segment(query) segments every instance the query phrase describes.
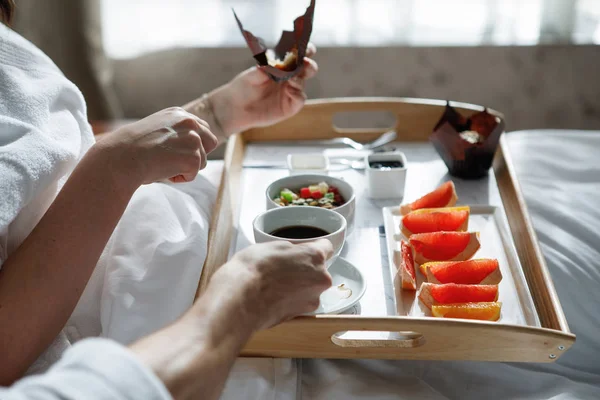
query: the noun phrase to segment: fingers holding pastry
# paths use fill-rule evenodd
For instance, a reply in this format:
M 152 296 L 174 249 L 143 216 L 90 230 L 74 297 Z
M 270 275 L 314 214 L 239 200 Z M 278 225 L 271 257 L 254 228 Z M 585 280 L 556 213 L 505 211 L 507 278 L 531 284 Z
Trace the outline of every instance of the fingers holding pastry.
M 310 58 L 304 58 L 304 67 L 303 71 L 299 74 L 299 77 L 303 79 L 310 79 L 312 78 L 317 74 L 318 70 L 318 65 L 314 59 Z
M 282 104 L 283 110 L 284 108 L 286 116 L 291 116 L 297 113 L 303 107 L 306 100 L 307 96 L 304 91 L 295 88 L 289 85 L 287 85 L 283 88 L 285 96 L 283 100 L 285 103 Z
M 316 54 L 317 50 L 315 45 L 311 42 L 307 44 L 307 47 L 305 57 L 311 58 L 312 57 Z
M 291 79 L 286 82 L 284 89 L 285 94 L 292 98 L 299 100 L 306 100 L 307 96 L 304 90 L 304 80 L 300 79 L 294 80 Z
M 305 83 L 305 79 L 297 76 L 289 79 L 285 84 L 285 85 L 290 87 L 289 88 L 295 89 L 297 91 L 303 92 L 304 90 Z

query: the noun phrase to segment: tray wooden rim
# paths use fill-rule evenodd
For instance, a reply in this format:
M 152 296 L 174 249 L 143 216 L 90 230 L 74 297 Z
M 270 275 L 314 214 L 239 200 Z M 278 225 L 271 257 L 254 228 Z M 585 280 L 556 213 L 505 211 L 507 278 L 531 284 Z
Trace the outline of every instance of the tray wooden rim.
M 363 328 L 357 328 L 357 316 L 347 315 L 338 315 L 330 316 L 321 315 L 312 317 L 300 317 L 255 335 L 240 355 L 250 357 L 340 358 L 459 360 L 512 362 L 553 362 L 571 346 L 571 336 L 552 329 L 505 324 L 497 324 L 493 322 L 457 320 L 440 320 L 428 317 L 411 317 L 397 316 L 375 317 L 359 317 Z M 424 338 L 423 343 L 412 343 L 409 339 L 396 344 L 393 340 L 352 340 L 350 346 L 342 347 L 334 343 L 330 338 L 336 333 L 350 330 L 405 332 L 416 332 L 422 334 Z
M 392 316 L 376 318 L 357 316 L 331 316 L 302 317 L 254 335 L 242 352 L 242 356 L 321 358 L 451 359 L 501 361 L 520 361 L 553 362 L 575 342 L 575 336 L 570 331 L 547 267 L 538 244 L 537 238 L 517 179 L 506 139 L 503 134 L 492 166 L 515 245 L 542 327 L 527 327 L 486 322 Z M 231 239 L 235 232 L 234 221 L 238 218 L 239 206 L 231 190 L 239 186 L 246 143 L 263 141 L 299 139 L 323 139 L 341 136 L 349 136 L 356 140 L 372 140 L 388 129 L 339 129 L 332 124 L 334 113 L 350 111 L 391 111 L 397 116 L 396 129 L 402 141 L 426 141 L 431 128 L 441 115 L 447 103 L 442 100 L 403 98 L 333 98 L 309 100 L 297 115 L 274 126 L 247 131 L 233 136 L 227 145 L 221 183 L 213 213 L 209 235 L 207 256 L 198 287 L 197 296 L 205 289 L 212 274 L 229 258 Z M 370 340 L 352 347 L 337 346 L 330 337 L 336 332 L 346 330 L 374 330 L 382 326 L 391 331 L 412 330 L 406 328 L 407 323 L 428 333 L 425 345 L 419 347 L 418 351 L 406 346 L 381 347 Z M 441 328 L 477 342 L 477 336 L 483 334 L 487 341 L 496 339 L 499 345 L 491 348 L 467 349 L 444 350 L 444 335 L 438 335 Z M 467 116 L 484 108 L 471 104 L 450 102 Z M 495 110 L 488 110 L 503 120 L 503 115 Z

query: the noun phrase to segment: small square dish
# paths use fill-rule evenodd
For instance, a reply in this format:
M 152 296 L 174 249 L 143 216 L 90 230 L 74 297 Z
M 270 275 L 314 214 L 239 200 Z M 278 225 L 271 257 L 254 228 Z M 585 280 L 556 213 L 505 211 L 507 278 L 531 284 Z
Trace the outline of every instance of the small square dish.
M 390 199 L 403 197 L 406 179 L 407 167 L 407 161 L 403 152 L 397 151 L 385 152 L 371 154 L 365 157 L 365 166 L 367 178 L 369 198 L 377 199 Z
M 321 153 L 302 153 L 300 154 L 288 154 L 287 161 L 288 167 L 291 175 L 304 174 L 321 174 L 328 175 L 330 166 L 329 157 Z

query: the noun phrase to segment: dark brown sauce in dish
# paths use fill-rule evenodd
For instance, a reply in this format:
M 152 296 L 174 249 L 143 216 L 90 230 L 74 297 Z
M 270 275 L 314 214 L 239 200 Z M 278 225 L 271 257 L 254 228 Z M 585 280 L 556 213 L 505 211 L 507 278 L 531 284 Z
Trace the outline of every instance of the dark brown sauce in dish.
M 377 169 L 384 169 L 401 168 L 403 167 L 403 163 L 399 161 L 371 161 L 369 164 L 370 168 Z
M 318 227 L 298 225 L 296 226 L 288 226 L 277 229 L 269 234 L 274 236 L 286 239 L 307 239 L 321 237 L 329 234 L 328 232 Z

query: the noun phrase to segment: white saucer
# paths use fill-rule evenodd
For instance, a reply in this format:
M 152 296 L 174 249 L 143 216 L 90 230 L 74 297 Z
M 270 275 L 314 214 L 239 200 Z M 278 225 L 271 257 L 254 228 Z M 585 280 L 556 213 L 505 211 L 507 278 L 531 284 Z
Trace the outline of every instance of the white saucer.
M 336 261 L 329 267 L 328 272 L 331 274 L 333 283 L 332 287 L 323 292 L 320 297 L 320 306 L 313 312 L 305 315 L 328 314 L 338 314 L 350 308 L 360 301 L 366 290 L 366 282 L 362 273 L 353 265 L 348 261 L 338 256 Z

